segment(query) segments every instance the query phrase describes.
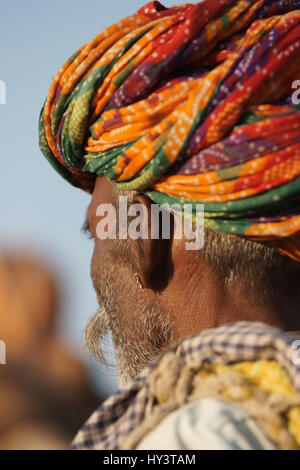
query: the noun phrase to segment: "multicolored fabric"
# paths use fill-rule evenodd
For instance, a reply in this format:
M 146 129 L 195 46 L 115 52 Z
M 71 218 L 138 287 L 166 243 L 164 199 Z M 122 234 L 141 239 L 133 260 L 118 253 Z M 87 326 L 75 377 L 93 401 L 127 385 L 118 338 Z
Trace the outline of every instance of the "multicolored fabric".
M 289 376 L 293 387 L 300 392 L 300 371 L 299 354 L 293 345 L 293 339 L 277 329 L 260 323 L 246 322 L 236 322 L 213 329 L 204 331 L 194 337 L 188 338 L 172 349 L 182 360 L 186 364 L 192 364 L 194 370 L 199 370 L 203 367 L 211 366 L 217 368 L 226 365 L 236 364 L 235 368 L 242 370 L 252 368 L 246 361 L 262 361 L 266 360 L 275 361 L 283 367 Z M 72 444 L 71 449 L 118 449 L 123 448 L 130 435 L 147 419 L 149 407 L 153 398 L 150 392 L 151 378 L 166 355 L 162 355 L 158 363 L 150 366 L 127 387 L 105 401 L 92 415 L 76 436 Z M 260 370 L 255 365 L 252 369 L 255 375 L 271 387 L 276 386 L 278 371 L 272 378 L 272 368 L 275 364 L 272 364 L 267 373 L 262 375 Z M 287 384 L 281 374 L 279 380 L 279 388 L 283 395 L 289 394 L 291 385 Z M 300 440 L 300 416 L 299 407 L 294 412 L 294 428 Z M 168 394 L 165 388 L 164 395 Z M 271 377 L 271 383 L 267 383 Z
M 97 174 L 115 181 L 122 189 L 143 191 L 155 202 L 162 204 L 204 203 L 206 227 L 263 241 L 271 240 L 282 252 L 300 261 L 300 109 L 293 99 L 293 82 L 300 77 L 300 0 L 205 0 L 199 3 L 166 8 L 158 2 L 151 2 L 136 13 L 109 27 L 77 51 L 62 67 L 54 79 L 40 117 L 39 129 L 41 150 L 54 167 L 75 186 L 91 191 Z

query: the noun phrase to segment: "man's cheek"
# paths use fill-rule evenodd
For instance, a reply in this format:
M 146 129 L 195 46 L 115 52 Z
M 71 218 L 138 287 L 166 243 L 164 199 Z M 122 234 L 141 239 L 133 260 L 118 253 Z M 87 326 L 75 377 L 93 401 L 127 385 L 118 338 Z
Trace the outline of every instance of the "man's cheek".
M 112 245 L 112 240 L 99 240 L 95 239 L 94 244 L 94 249 L 92 258 L 91 263 L 91 272 L 94 286 L 98 294 L 100 291 L 101 285 L 107 277 L 110 277 L 109 272 L 109 267 L 111 264 L 111 258 L 109 254 L 112 248 L 111 243 Z
M 100 305 L 101 305 L 103 301 L 103 295 L 101 287 L 102 282 L 101 281 L 101 267 L 100 263 L 101 263 L 99 255 L 96 254 L 96 248 L 94 248 L 94 251 L 91 262 L 91 275 L 94 288 L 97 296 L 99 306 Z
M 100 239 L 96 236 L 95 240 L 94 241 L 94 250 L 93 254 L 92 265 L 94 262 L 96 267 L 98 265 L 102 262 L 110 248 L 111 244 L 112 241 L 108 239 Z
M 100 280 L 100 275 L 101 269 L 103 262 L 104 257 L 105 249 L 102 245 L 102 242 L 97 241 L 95 240 L 94 244 L 94 248 L 93 255 L 91 261 L 91 272 L 94 286 L 97 291 L 99 286 Z

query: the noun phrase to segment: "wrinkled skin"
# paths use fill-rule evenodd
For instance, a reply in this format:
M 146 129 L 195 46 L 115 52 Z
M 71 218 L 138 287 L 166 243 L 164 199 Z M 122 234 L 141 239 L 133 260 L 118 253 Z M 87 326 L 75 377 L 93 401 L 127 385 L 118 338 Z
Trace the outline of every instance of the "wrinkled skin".
M 103 177 L 98 177 L 87 213 L 88 227 L 94 239 L 94 250 L 91 267 L 93 281 L 100 305 L 104 307 L 93 321 L 89 330 L 94 343 L 106 331 L 111 329 L 118 366 L 118 371 L 121 384 L 127 383 L 164 350 L 180 339 L 195 334 L 204 329 L 214 327 L 228 322 L 243 320 L 265 322 L 288 330 L 300 328 L 298 319 L 293 316 L 293 312 L 299 311 L 300 301 L 298 291 L 292 296 L 283 291 L 278 309 L 274 305 L 258 303 L 259 292 L 253 294 L 247 291 L 247 279 L 224 284 L 211 265 L 198 253 L 186 250 L 184 240 L 142 240 L 140 244 L 135 240 L 102 240 L 97 237 L 97 224 L 100 219 L 96 214 L 96 209 L 100 204 L 109 203 L 117 207 L 118 199 L 115 189 L 115 185 Z M 151 202 L 144 195 L 136 195 L 136 201 L 149 209 Z M 135 274 L 139 276 L 143 289 L 139 287 Z

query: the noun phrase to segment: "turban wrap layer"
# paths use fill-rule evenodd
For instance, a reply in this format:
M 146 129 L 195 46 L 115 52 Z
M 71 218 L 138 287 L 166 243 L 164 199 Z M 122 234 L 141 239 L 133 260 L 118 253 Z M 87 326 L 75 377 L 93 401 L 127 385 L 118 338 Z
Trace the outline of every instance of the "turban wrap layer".
M 296 80 L 300 78 L 300 0 L 239 0 L 205 0 L 199 3 L 166 8 L 158 2 L 149 3 L 135 14 L 109 27 L 81 48 L 64 64 L 55 77 L 40 115 L 39 130 L 40 148 L 52 165 L 73 185 L 92 191 L 96 175 L 105 176 L 117 183 L 120 188 L 144 192 L 154 201 L 161 204 L 203 203 L 205 210 L 205 227 L 272 243 L 281 252 L 300 262 L 300 106 L 294 98 Z

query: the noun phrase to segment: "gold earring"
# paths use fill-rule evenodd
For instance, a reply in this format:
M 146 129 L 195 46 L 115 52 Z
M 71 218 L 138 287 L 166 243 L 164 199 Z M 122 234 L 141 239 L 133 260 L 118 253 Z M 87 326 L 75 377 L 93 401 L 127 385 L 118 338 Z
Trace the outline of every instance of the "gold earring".
M 136 281 L 136 283 L 139 288 L 143 290 L 144 288 L 141 280 L 138 274 L 136 273 L 134 274 Z

